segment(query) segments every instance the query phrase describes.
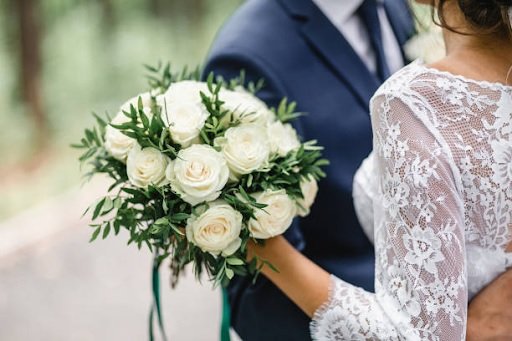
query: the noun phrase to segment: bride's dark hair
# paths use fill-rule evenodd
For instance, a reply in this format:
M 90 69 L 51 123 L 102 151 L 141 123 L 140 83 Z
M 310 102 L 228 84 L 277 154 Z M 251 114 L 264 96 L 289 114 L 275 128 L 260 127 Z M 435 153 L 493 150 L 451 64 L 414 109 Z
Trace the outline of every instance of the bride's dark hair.
M 454 29 L 448 26 L 444 14 L 444 8 L 447 3 L 452 1 L 456 1 L 467 21 L 473 26 L 477 33 L 482 34 L 508 34 L 512 37 L 511 19 L 509 12 L 512 5 L 512 0 L 443 0 L 439 0 L 437 8 L 438 10 L 438 15 L 441 26 L 454 30 Z

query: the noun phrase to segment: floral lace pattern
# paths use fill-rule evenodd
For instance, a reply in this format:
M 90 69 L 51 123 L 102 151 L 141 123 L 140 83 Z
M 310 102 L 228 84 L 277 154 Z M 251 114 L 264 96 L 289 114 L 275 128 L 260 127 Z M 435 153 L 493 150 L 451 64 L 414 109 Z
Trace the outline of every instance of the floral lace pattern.
M 465 340 L 468 299 L 512 264 L 512 257 L 504 251 L 511 242 L 512 220 L 512 87 L 491 83 L 474 81 L 425 67 L 418 61 L 397 73 L 381 87 L 370 103 L 374 134 L 374 151 L 361 167 L 354 179 L 354 197 L 356 210 L 366 232 L 373 235 L 376 252 L 376 293 L 372 294 L 333 277 L 331 298 L 316 313 L 311 325 L 312 337 L 317 340 Z

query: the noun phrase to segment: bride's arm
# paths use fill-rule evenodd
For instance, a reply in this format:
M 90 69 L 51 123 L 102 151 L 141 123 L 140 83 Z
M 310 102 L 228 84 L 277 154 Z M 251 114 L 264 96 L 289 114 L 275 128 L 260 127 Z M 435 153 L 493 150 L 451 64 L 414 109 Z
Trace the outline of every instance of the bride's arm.
M 299 252 L 283 237 L 279 236 L 266 241 L 265 246 L 257 245 L 251 242 L 249 245 L 250 258 L 255 255 L 264 260 L 268 260 L 279 272 L 273 270 L 267 266 L 263 267 L 262 272 L 268 278 L 279 288 L 300 308 L 311 318 L 317 309 L 328 300 L 328 296 L 330 283 L 330 274 L 328 273 Z
M 404 103 L 404 97 L 381 96 L 375 101 L 372 119 L 375 135 L 376 174 L 380 186 L 375 208 L 376 294 L 370 293 L 329 275 L 290 247 L 282 238 L 270 239 L 265 247 L 251 245 L 251 250 L 277 267 L 280 272 L 276 273 L 267 268 L 263 272 L 309 316 L 313 315 L 312 332 L 314 339 L 413 340 L 464 340 L 466 331 L 467 309 L 466 262 L 464 236 L 464 210 L 454 169 L 449 152 L 441 146 L 437 136 L 415 115 L 416 111 L 426 110 L 420 106 L 413 108 L 414 103 Z

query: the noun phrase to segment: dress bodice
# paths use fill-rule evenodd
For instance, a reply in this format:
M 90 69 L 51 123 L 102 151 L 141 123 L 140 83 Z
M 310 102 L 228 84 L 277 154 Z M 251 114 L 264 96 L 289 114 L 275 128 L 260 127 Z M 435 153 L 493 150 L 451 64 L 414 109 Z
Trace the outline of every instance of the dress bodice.
M 371 112 L 374 135 L 374 150 L 361 166 L 354 179 L 354 203 L 362 226 L 376 247 L 376 294 L 369 294 L 334 277 L 330 301 L 318 311 L 312 324 L 312 334 L 315 339 L 354 340 L 394 339 L 405 340 L 465 340 L 468 300 L 512 264 L 512 255 L 505 251 L 511 242 L 512 222 L 512 86 L 472 80 L 426 67 L 420 62 L 414 62 L 396 74 L 381 87 L 371 101 Z

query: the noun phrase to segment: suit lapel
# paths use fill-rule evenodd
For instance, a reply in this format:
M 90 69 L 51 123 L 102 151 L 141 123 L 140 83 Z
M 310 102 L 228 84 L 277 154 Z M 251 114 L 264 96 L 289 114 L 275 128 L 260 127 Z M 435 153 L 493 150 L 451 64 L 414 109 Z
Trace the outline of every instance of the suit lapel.
M 304 38 L 308 43 L 334 72 L 347 86 L 354 94 L 365 108 L 367 108 L 371 97 L 380 85 L 378 79 L 368 70 L 366 66 L 348 42 L 336 28 L 314 4 L 311 0 L 279 0 L 292 17 L 299 21 L 300 30 Z

